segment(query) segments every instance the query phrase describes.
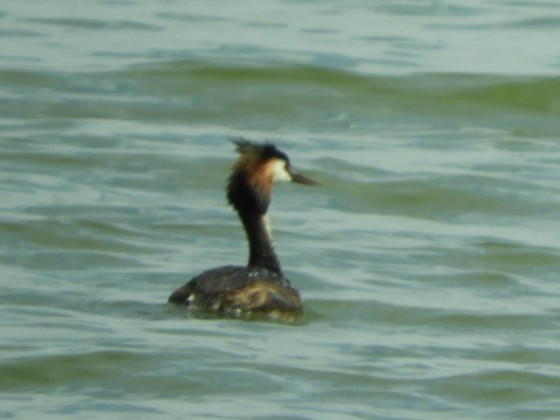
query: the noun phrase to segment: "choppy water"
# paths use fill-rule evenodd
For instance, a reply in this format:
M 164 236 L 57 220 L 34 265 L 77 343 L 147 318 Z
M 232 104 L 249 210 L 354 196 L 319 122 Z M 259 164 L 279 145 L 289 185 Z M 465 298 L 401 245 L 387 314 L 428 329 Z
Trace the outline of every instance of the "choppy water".
M 228 2 L 58 2 L 4 2 L 0 7 L 0 418 L 272 417 L 285 418 L 553 418 L 560 414 L 560 235 L 558 210 L 560 202 L 560 5 L 554 1 L 396 2 Z M 276 189 L 272 209 L 276 248 L 286 272 L 304 296 L 306 313 L 301 325 L 196 318 L 164 302 L 173 289 L 206 268 L 245 261 L 244 237 L 234 214 L 225 205 L 223 186 L 234 155 L 228 138 L 239 135 L 277 142 L 300 170 L 323 182 L 319 189 L 284 184 Z

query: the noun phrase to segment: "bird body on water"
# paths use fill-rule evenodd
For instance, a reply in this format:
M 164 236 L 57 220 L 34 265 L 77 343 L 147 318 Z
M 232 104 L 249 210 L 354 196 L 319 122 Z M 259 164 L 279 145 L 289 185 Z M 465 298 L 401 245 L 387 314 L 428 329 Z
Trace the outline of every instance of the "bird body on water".
M 283 274 L 272 244 L 270 228 L 267 212 L 271 199 L 272 187 L 275 182 L 288 181 L 314 186 L 317 182 L 300 174 L 292 173 L 289 158 L 272 144 L 258 144 L 241 139 L 234 142 L 240 155 L 234 166 L 228 182 L 227 193 L 228 201 L 238 213 L 249 242 L 249 258 L 247 266 L 224 266 L 208 270 L 196 276 L 171 294 L 169 302 L 187 305 L 195 309 L 215 312 L 227 316 L 245 316 L 262 315 L 280 320 L 292 322 L 298 321 L 302 314 L 302 303 L 299 293 Z

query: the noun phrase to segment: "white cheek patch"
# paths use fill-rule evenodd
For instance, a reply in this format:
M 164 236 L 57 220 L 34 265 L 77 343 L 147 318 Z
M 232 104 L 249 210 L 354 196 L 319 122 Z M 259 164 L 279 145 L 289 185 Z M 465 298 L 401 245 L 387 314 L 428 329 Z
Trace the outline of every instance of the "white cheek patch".
M 286 162 L 282 160 L 279 159 L 274 162 L 273 171 L 273 181 L 276 182 L 282 181 L 283 182 L 288 182 L 292 181 L 292 177 L 286 168 Z

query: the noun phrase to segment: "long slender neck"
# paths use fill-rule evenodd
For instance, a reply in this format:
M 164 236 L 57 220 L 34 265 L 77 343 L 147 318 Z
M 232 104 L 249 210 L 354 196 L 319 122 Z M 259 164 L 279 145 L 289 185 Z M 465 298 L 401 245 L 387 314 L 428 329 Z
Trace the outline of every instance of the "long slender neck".
M 274 272 L 281 274 L 281 268 L 273 247 L 268 228 L 268 223 L 266 214 L 260 215 L 256 212 L 252 211 L 244 211 L 238 210 L 239 215 L 245 230 L 249 244 L 249 255 L 248 266 L 253 267 L 262 267 Z
M 230 178 L 227 190 L 227 194 L 229 202 L 235 209 L 238 213 L 246 233 L 249 244 L 249 257 L 248 266 L 253 267 L 261 267 L 277 273 L 281 274 L 281 270 L 280 265 L 273 248 L 268 225 L 268 220 L 266 215 L 270 199 L 270 191 L 260 190 L 251 187 L 248 182 L 246 173 L 242 171 L 234 171 Z

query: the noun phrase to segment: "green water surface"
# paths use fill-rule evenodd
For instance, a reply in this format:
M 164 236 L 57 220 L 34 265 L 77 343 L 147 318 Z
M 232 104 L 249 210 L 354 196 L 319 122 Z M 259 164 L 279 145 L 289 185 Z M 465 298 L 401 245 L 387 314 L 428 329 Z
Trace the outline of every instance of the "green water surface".
M 344 419 L 555 418 L 560 412 L 559 287 L 560 259 L 560 98 L 559 7 L 553 2 L 474 2 L 468 5 L 448 0 L 436 2 L 227 2 L 85 2 L 71 8 L 63 2 L 12 2 L 0 8 L 0 418 L 269 418 Z M 202 270 L 225 264 L 242 264 L 246 259 L 246 240 L 234 213 L 226 205 L 223 187 L 235 155 L 230 139 L 237 136 L 277 143 L 299 170 L 322 182 L 316 189 L 286 184 L 275 188 L 271 212 L 276 249 L 285 272 L 304 297 L 306 314 L 299 325 L 195 317 L 186 310 L 165 304 L 170 292 Z

